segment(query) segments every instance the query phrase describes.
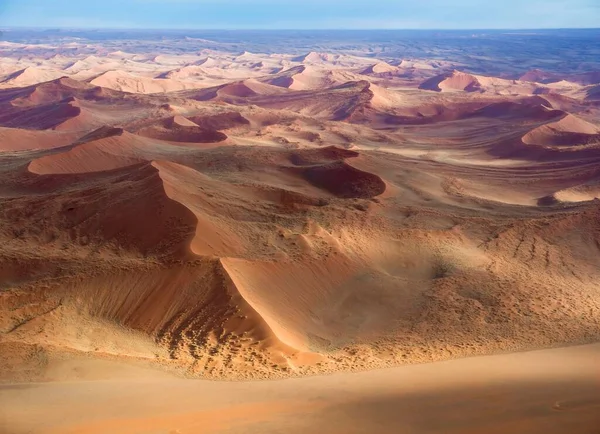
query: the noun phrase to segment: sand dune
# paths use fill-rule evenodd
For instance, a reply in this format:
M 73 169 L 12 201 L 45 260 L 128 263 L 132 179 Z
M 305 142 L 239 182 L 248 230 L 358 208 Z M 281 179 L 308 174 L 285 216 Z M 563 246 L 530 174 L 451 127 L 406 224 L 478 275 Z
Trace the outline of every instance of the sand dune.
M 189 121 L 197 125 L 207 129 L 220 130 L 224 130 L 241 126 L 246 126 L 250 124 L 248 120 L 238 112 L 226 112 L 217 114 L 205 116 L 195 116 L 190 118 Z
M 392 74 L 398 72 L 398 68 L 391 65 L 385 62 L 380 62 L 363 69 L 360 73 L 365 75 L 378 74 Z
M 15 128 L 6 128 L 0 127 L 0 150 L 6 152 L 42 149 L 49 149 L 62 147 L 68 145 L 78 137 L 78 133 L 63 133 L 48 131 L 31 131 Z
M 170 79 L 154 79 L 132 75 L 125 72 L 116 70 L 117 71 L 107 71 L 89 82 L 94 85 L 123 92 L 148 94 L 172 92 L 189 88 L 194 86 Z
M 0 87 L 21 87 L 39 83 L 41 82 L 50 81 L 60 77 L 64 75 L 61 71 L 38 68 L 33 67 L 29 67 L 13 73 L 3 79 L 0 83 Z
M 472 92 L 480 92 L 491 93 L 499 95 L 532 95 L 540 90 L 540 85 L 524 81 L 510 80 L 500 78 L 476 75 L 454 70 L 431 78 L 427 80 L 420 85 L 420 89 L 442 92 L 455 92 L 459 91 Z
M 533 120 L 549 120 L 562 117 L 566 114 L 559 110 L 552 110 L 552 104 L 543 98 L 537 96 L 515 102 L 503 102 L 493 103 L 473 112 L 470 116 L 481 116 L 493 118 L 523 118 Z
M 456 71 L 440 75 L 430 79 L 421 84 L 420 88 L 425 90 L 444 91 L 464 91 L 473 92 L 481 90 L 481 84 L 477 77 L 473 75 Z
M 10 112 L 0 116 L 0 124 L 13 128 L 27 128 L 43 130 L 46 129 L 69 130 L 84 130 L 94 123 L 92 118 L 82 107 L 79 101 L 74 98 L 68 98 L 57 103 L 50 104 L 29 108 L 13 113 Z
M 312 66 L 307 66 L 301 65 L 281 72 L 264 80 L 266 83 L 295 90 L 300 90 L 319 89 L 342 84 L 347 82 L 360 80 L 360 77 L 350 72 L 345 72 L 325 69 Z
M 523 142 L 530 144 L 539 144 L 549 146 L 571 146 L 600 143 L 600 128 L 571 114 L 565 114 L 560 120 L 542 125 L 526 134 L 523 138 Z
M 49 360 L 139 363 L 185 376 L 218 379 L 262 379 L 354 371 L 486 354 L 598 341 L 600 334 L 600 299 L 597 292 L 599 227 L 600 134 L 592 73 L 575 80 L 573 74 L 505 71 L 500 79 L 481 66 L 391 52 L 348 50 L 329 53 L 324 46 L 301 56 L 290 53 L 260 53 L 250 47 L 184 37 L 178 43 L 188 47 L 179 54 L 161 42 L 146 52 L 136 45 L 69 42 L 53 57 L 39 46 L 18 48 L 27 54 L 6 62 L 6 74 L 23 70 L 0 88 L 0 339 L 1 379 L 30 381 L 48 379 Z M 62 70 L 59 77 L 43 75 L 39 70 Z M 452 69 L 483 71 L 474 75 Z
M 201 128 L 197 126 L 189 125 L 184 126 L 172 124 L 169 122 L 157 125 L 143 128 L 136 133 L 145 137 L 174 142 L 197 143 L 213 143 L 222 142 L 228 138 L 225 134 L 212 130 Z

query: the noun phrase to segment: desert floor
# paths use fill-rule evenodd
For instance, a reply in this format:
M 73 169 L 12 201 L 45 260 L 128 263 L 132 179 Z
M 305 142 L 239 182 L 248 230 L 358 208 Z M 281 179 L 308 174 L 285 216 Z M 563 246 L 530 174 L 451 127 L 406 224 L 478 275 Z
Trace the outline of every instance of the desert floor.
M 64 381 L 45 383 L 26 383 L 0 386 L 0 419 L 4 433 L 181 433 L 304 433 L 308 432 L 359 433 L 597 433 L 600 426 L 600 345 L 583 346 L 472 358 L 351 374 L 345 373 L 294 379 L 252 382 L 231 382 L 177 379 L 160 372 L 107 362 L 91 361 L 72 361 L 52 368 Z

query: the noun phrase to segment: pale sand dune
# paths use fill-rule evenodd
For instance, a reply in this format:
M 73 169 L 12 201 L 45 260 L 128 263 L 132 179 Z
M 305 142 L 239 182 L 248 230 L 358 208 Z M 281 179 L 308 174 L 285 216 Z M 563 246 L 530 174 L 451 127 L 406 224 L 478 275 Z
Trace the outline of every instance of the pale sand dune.
M 339 71 L 311 65 L 301 65 L 281 72 L 264 80 L 266 83 L 295 90 L 301 90 L 320 89 L 346 83 L 352 81 L 359 81 L 361 76 L 348 71 Z
M 6 434 L 37 433 L 149 433 L 153 432 L 190 433 L 312 432 L 349 433 L 516 433 L 567 433 L 594 434 L 600 424 L 597 365 L 600 361 L 600 346 L 593 345 L 518 354 L 483 357 L 355 374 L 342 374 L 282 381 L 243 383 L 198 381 L 169 378 L 160 373 L 108 363 L 95 363 L 83 360 L 73 363 L 56 363 L 52 370 L 56 378 L 69 380 L 73 376 L 94 381 L 19 384 L 0 386 L 0 422 Z
M 458 92 L 456 91 L 494 93 L 500 95 L 530 95 L 539 90 L 539 86 L 533 83 L 526 82 L 522 82 L 515 80 L 509 80 L 466 73 L 454 70 L 431 78 L 421 84 L 420 88 L 426 90 L 431 90 L 439 92 Z
M 27 67 L 27 68 L 17 71 L 4 78 L 0 83 L 0 88 L 5 87 L 22 87 L 56 79 L 64 75 L 63 71 L 32 67 Z
M 359 73 L 367 75 L 372 74 L 389 74 L 393 73 L 398 72 L 398 68 L 389 64 L 385 62 L 379 62 L 366 68 Z
M 156 79 L 136 76 L 123 71 L 113 70 L 106 72 L 90 81 L 93 85 L 124 92 L 148 94 L 171 92 L 195 87 L 190 83 L 186 83 L 168 78 L 162 79 Z

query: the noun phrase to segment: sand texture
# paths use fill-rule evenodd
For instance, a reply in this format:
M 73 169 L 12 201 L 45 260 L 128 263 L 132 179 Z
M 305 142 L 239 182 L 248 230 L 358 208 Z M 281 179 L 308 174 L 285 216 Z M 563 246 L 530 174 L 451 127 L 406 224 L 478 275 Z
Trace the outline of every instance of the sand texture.
M 340 372 L 335 382 L 346 382 L 347 372 L 600 341 L 600 110 L 596 99 L 599 76 L 591 71 L 528 68 L 520 72 L 480 63 L 476 71 L 465 62 L 421 57 L 398 58 L 361 49 L 253 52 L 209 45 L 201 49 L 174 51 L 159 44 L 142 49 L 139 42 L 104 41 L 50 54 L 46 45 L 17 43 L 4 46 L 0 100 L 0 381 L 13 382 L 57 380 L 55 366 L 73 359 L 92 363 L 131 364 L 181 377 L 228 380 L 279 379 Z M 452 418 L 447 404 L 459 386 L 448 376 L 448 395 L 427 404 L 427 391 L 415 389 L 417 405 L 402 396 L 381 403 L 385 409 L 395 402 L 402 416 L 430 410 Z M 268 421 L 277 410 L 285 414 L 292 404 L 266 405 L 280 393 L 274 390 L 235 410 Z M 58 383 L 37 396 L 36 400 L 65 391 L 65 406 L 79 387 Z M 75 421 L 90 432 L 118 432 L 104 414 L 97 414 L 107 425 L 90 426 L 91 419 Z M 176 431 L 176 399 L 157 423 Z M 185 395 L 210 383 L 165 382 Z M 7 400 L 24 400 L 30 387 L 1 390 Z M 112 400 L 113 384 L 95 383 L 99 400 Z M 565 422 L 571 413 L 544 401 L 543 409 Z M 511 420 L 492 415 L 499 423 L 485 432 L 511 432 Z M 120 428 L 124 433 L 145 410 L 133 408 Z M 415 415 L 416 432 L 442 432 Z M 317 410 L 324 404 L 308 392 L 298 399 Z M 377 398 L 368 397 L 366 420 L 377 417 Z M 564 408 L 590 408 L 587 395 Z M 351 398 L 339 404 L 341 415 L 353 412 Z M 57 415 L 47 432 L 64 432 Z M 20 417 L 17 433 L 35 429 Z M 214 430 L 226 430 L 215 409 Z M 365 373 L 351 388 L 372 381 Z M 353 418 L 337 432 L 352 432 Z M 409 370 L 390 375 L 402 382 Z M 242 384 L 240 398 L 255 388 Z M 296 383 L 281 383 L 283 395 Z M 173 44 L 199 44 L 190 38 Z M 208 401 L 193 412 L 211 409 Z M 492 410 L 462 406 L 472 412 Z M 297 383 L 307 388 L 318 380 Z M 372 379 L 384 383 L 379 372 Z

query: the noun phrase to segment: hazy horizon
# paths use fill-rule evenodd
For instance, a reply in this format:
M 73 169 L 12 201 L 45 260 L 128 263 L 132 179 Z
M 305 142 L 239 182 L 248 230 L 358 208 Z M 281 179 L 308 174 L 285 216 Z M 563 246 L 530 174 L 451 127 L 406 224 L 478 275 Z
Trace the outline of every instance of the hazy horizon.
M 50 2 L 43 0 L 18 1 L 6 0 L 0 4 L 0 25 L 19 27 L 44 27 L 132 29 L 203 29 L 278 30 L 287 29 L 326 30 L 359 29 L 371 30 L 388 29 L 427 29 L 436 30 L 505 29 L 596 28 L 600 20 L 600 3 L 588 0 L 558 0 L 521 2 L 514 0 L 494 3 L 475 0 L 458 0 L 449 5 L 441 0 L 431 0 L 427 2 L 413 2 L 406 0 L 355 0 L 349 1 L 333 0 L 327 1 L 305 0 L 300 7 L 293 4 L 284 5 L 274 0 L 170 0 L 166 1 L 150 0 L 106 0 L 102 2 L 84 2 L 74 3 L 68 0 L 57 0 Z
M 273 28 L 246 27 L 234 28 L 189 27 L 191 28 L 177 27 L 112 27 L 92 26 L 88 27 L 68 26 L 7 26 L 0 24 L 0 28 L 4 30 L 30 30 L 51 31 L 55 30 L 66 31 L 73 30 L 96 31 L 112 30 L 135 31 L 215 31 L 258 31 L 262 32 L 289 31 L 318 32 L 342 32 L 346 31 L 367 32 L 375 31 L 379 32 L 392 31 L 421 32 L 431 32 L 435 31 L 446 32 L 458 32 L 481 31 L 499 32 L 508 31 L 549 31 L 572 30 L 600 30 L 600 26 L 590 27 L 532 27 L 478 28 L 474 27 L 456 28 L 369 28 Z

